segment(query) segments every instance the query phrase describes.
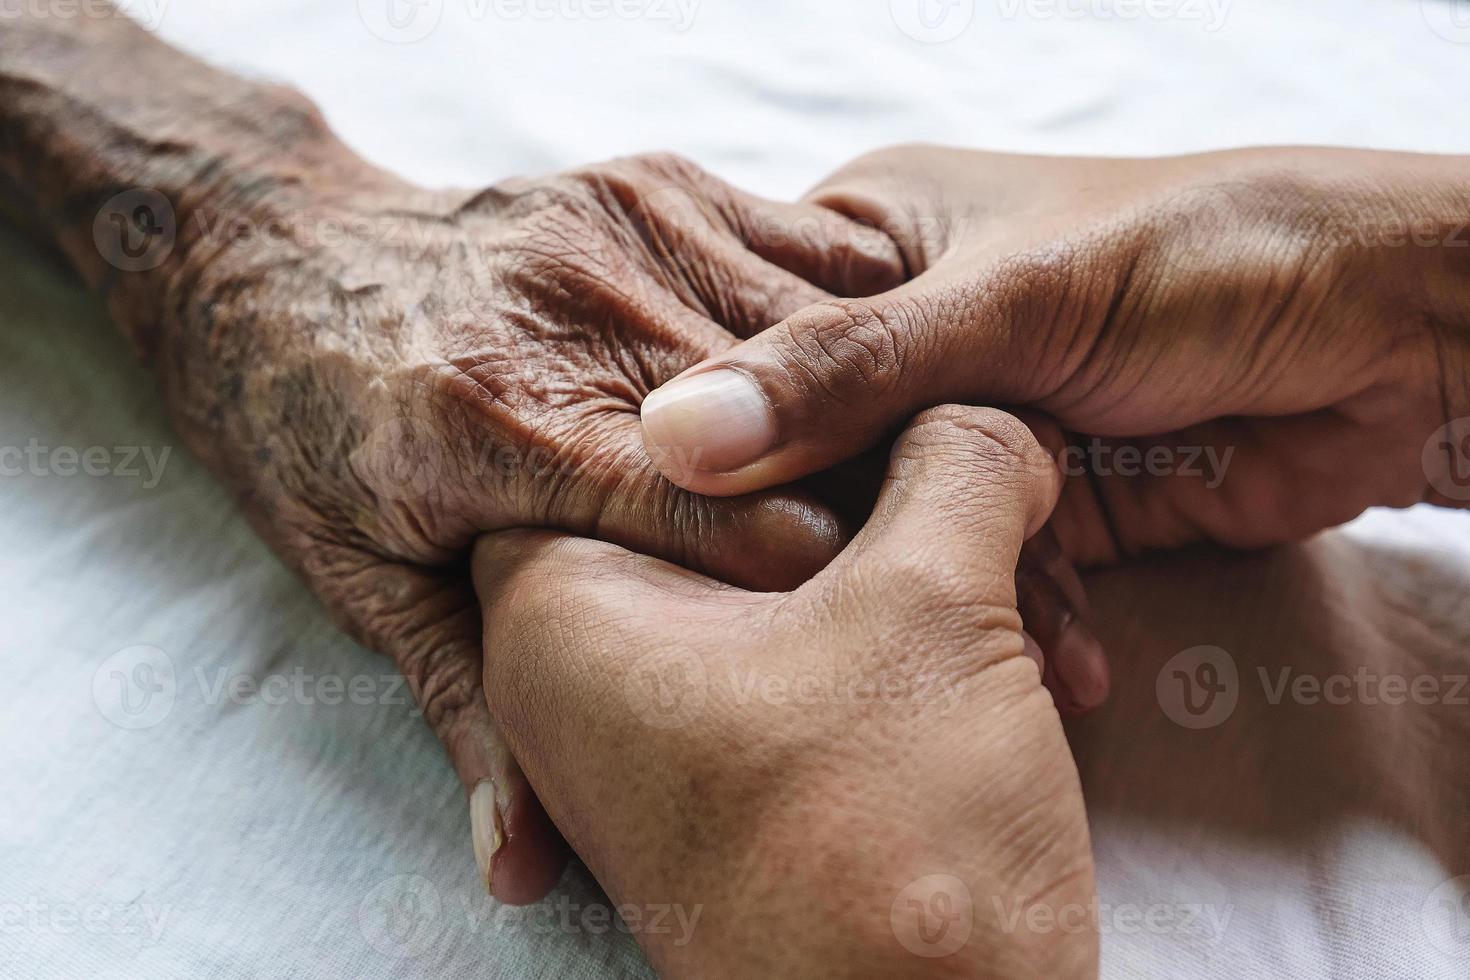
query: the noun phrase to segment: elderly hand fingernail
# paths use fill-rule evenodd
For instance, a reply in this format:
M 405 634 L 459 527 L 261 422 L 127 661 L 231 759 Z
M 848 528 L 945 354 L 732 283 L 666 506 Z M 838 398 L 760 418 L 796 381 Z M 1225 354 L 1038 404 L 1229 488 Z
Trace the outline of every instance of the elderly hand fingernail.
M 484 780 L 477 784 L 470 798 L 470 814 L 472 837 L 475 858 L 483 881 L 488 892 L 491 885 L 493 857 L 503 844 L 503 834 L 492 780 Z
M 740 372 L 722 368 L 682 377 L 650 393 L 643 402 L 641 413 L 645 443 L 652 457 L 666 470 L 670 465 L 688 471 L 727 472 L 757 460 L 773 446 L 778 434 L 771 406 L 752 380 Z

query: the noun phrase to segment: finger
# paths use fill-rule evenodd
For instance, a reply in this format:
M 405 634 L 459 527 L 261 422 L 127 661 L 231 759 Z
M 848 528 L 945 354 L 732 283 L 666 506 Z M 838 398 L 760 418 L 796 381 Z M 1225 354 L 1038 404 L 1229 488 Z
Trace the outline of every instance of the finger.
M 872 295 L 897 286 L 907 278 L 904 263 L 895 242 L 880 230 L 827 208 L 808 202 L 787 203 L 773 201 L 742 191 L 687 161 L 665 155 L 642 158 L 644 177 L 637 181 L 637 201 L 630 206 L 636 225 L 644 214 L 663 214 L 675 220 L 651 222 L 667 227 L 701 228 L 706 217 L 713 216 L 752 253 L 829 293 L 846 296 Z M 663 174 L 662 179 L 650 182 L 647 173 Z
M 737 338 L 746 338 L 757 334 L 807 306 L 833 298 L 830 294 L 796 275 L 770 262 L 732 240 L 726 239 L 715 242 L 707 251 L 706 260 L 690 270 L 702 281 L 700 293 L 707 314 Z
M 1109 684 L 1109 670 L 1104 649 L 1087 624 L 1089 610 L 1085 590 L 1070 560 L 1062 551 L 1050 523 L 1025 543 L 1020 557 L 1016 584 L 1019 607 L 1027 632 L 1028 647 L 1059 710 L 1068 715 L 1086 713 L 1105 701 Z M 869 452 L 804 480 L 824 502 L 830 503 L 848 526 L 861 527 L 869 518 L 883 482 L 886 453 Z M 1062 435 L 1054 422 L 1034 413 L 1017 413 L 1054 459 L 1059 457 L 1052 444 L 1061 445 Z
M 731 583 L 758 590 L 790 590 L 822 568 L 847 540 L 843 523 L 809 494 L 796 491 L 754 494 L 738 500 L 720 501 L 688 494 L 665 479 L 643 449 L 638 419 L 628 408 L 648 389 L 690 365 L 727 347 L 735 338 L 699 313 L 672 298 L 666 289 L 644 275 L 633 276 L 602 309 L 580 308 L 590 327 L 558 335 L 556 353 L 576 365 L 588 360 L 589 331 L 604 345 L 590 353 L 608 397 L 559 415 L 554 426 L 524 432 L 524 443 L 497 446 L 505 451 L 467 461 L 474 467 L 494 466 L 501 492 L 470 497 L 466 523 L 469 534 L 518 526 L 553 526 L 579 536 L 596 537 L 702 571 Z M 468 416 L 457 421 L 493 447 L 500 421 L 486 418 L 485 407 L 495 403 L 489 392 L 515 386 L 520 377 L 508 377 L 506 371 L 524 371 L 525 390 L 545 390 L 546 379 L 535 374 L 536 365 L 505 364 L 503 356 L 475 351 L 465 360 L 497 365 L 494 372 L 474 367 L 461 373 L 472 385 Z M 463 465 L 436 441 L 429 440 L 427 462 L 413 467 L 416 486 L 453 465 Z M 388 455 L 395 470 L 400 462 L 395 441 Z M 673 470 L 684 464 L 676 456 L 664 463 Z M 579 394 L 589 386 L 584 381 L 572 381 Z
M 730 495 L 788 482 L 849 458 L 877 443 L 920 409 L 947 402 L 1025 403 L 1038 394 L 1035 364 L 1017 356 L 1013 340 L 1002 325 L 987 331 L 983 296 L 945 298 L 945 291 L 927 287 L 923 278 L 872 300 L 837 300 L 808 307 L 756 336 L 700 364 L 648 395 L 641 408 L 645 442 L 657 460 L 676 455 L 698 464 L 686 472 L 666 471 L 669 478 L 698 493 Z M 978 391 L 969 366 L 984 363 L 989 385 Z
M 738 191 L 701 173 L 692 186 L 659 186 L 642 194 L 631 212 L 635 229 L 670 289 L 684 301 L 739 337 L 750 337 L 805 307 L 833 297 L 826 287 L 835 283 L 841 291 L 856 289 L 861 296 L 884 290 L 902 281 L 903 270 L 891 243 L 883 234 L 815 205 L 774 203 Z
M 730 212 L 750 252 L 833 295 L 845 297 L 871 296 L 897 287 L 908 278 L 905 262 L 892 238 L 880 229 L 822 206 L 806 202 L 792 203 L 772 201 L 734 189 L 730 201 Z
M 624 412 L 599 420 L 599 431 L 589 434 L 597 447 L 570 480 L 548 473 L 557 489 L 541 488 L 534 495 L 549 500 L 550 511 L 541 523 L 584 537 L 593 537 L 700 572 L 730 584 L 759 591 L 784 591 L 796 588 L 827 565 L 848 539 L 846 527 L 829 507 L 801 490 L 766 491 L 734 498 L 714 498 L 688 493 L 664 478 L 641 447 L 637 420 Z
M 693 462 L 674 455 L 656 464 L 644 448 L 639 420 L 623 410 L 583 419 L 574 436 L 585 448 L 572 471 L 522 472 L 534 482 L 525 488 L 527 498 L 546 501 L 547 512 L 533 520 L 527 514 L 524 523 L 555 527 L 580 536 L 597 538 L 704 573 L 724 582 L 759 591 L 791 590 L 824 568 L 849 538 L 848 525 L 814 495 L 796 488 L 760 492 L 733 499 L 720 499 L 688 493 L 662 474 L 692 468 Z M 650 352 L 642 357 L 641 370 L 661 383 L 683 366 L 727 348 L 735 340 L 697 312 L 666 300 L 649 304 L 669 327 L 661 358 Z M 610 344 L 616 347 L 616 334 L 609 332 Z
M 1396 431 L 1365 426 L 1333 410 L 1267 419 L 1237 417 L 1216 419 L 1174 432 L 1139 438 L 1109 438 L 1074 435 L 1060 458 L 1068 481 L 1054 521 L 1068 553 L 1083 565 L 1112 563 L 1151 550 L 1172 549 L 1203 541 L 1249 550 L 1301 539 L 1323 529 L 1348 522 L 1373 505 L 1410 506 L 1422 498 L 1422 485 L 1402 475 L 1412 472 L 1418 447 L 1406 447 Z
M 1065 715 L 1081 715 L 1101 705 L 1106 699 L 1110 684 L 1110 670 L 1105 650 L 1086 622 L 1090 611 L 1084 587 L 1069 556 L 1062 550 L 1055 528 L 1057 517 L 1055 511 L 1049 523 L 1027 541 L 1023 548 L 1017 572 L 1017 588 L 1019 608 L 1028 631 L 1047 654 L 1042 680 L 1052 694 L 1059 711 Z M 1034 411 L 1018 410 L 1016 415 L 1036 437 L 1044 453 L 1065 479 L 1063 464 L 1067 438 L 1053 418 Z M 1063 500 L 1067 489 L 1064 478 Z
M 895 443 L 887 481 L 872 518 L 841 557 L 820 577 L 826 585 L 836 582 L 859 595 L 857 607 L 895 608 L 899 628 L 928 629 L 940 610 L 939 620 L 974 614 L 988 621 L 980 624 L 1015 634 L 1014 654 L 1022 653 L 1015 578 L 1023 542 L 1042 528 L 1060 492 L 1061 478 L 1056 465 L 1023 422 L 999 410 L 947 406 L 922 413 Z M 952 628 L 948 621 L 935 621 L 940 628 Z
M 1042 681 L 1052 695 L 1059 712 L 1066 716 L 1083 715 L 1104 703 L 1109 689 L 1109 666 L 1102 646 L 1078 610 L 1085 607 L 1085 598 L 1078 592 L 1070 594 L 1063 582 L 1076 581 L 1076 574 L 1058 549 L 1052 558 L 1045 557 L 1055 549 L 1055 539 L 1049 528 L 1045 528 L 1023 548 L 1016 575 L 1016 588 L 1021 619 L 1038 650 L 1043 652 Z M 1058 563 L 1067 567 L 1065 572 L 1054 570 Z
M 343 624 L 366 645 L 391 657 L 401 672 L 421 713 L 444 747 L 469 799 L 473 855 L 487 890 L 499 901 L 526 905 L 543 897 L 557 882 L 566 862 L 566 848 L 496 729 L 482 683 L 481 626 L 474 597 L 467 584 L 408 566 L 372 563 L 354 574 L 339 565 L 326 580 L 326 594 L 344 598 L 350 621 Z

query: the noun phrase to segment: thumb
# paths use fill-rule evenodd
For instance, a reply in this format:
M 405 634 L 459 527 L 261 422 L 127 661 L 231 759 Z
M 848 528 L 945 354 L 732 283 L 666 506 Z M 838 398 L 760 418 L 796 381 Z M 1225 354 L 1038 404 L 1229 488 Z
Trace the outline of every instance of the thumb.
M 895 595 L 904 595 L 910 612 L 925 621 L 925 599 L 946 603 L 961 598 L 974 609 L 1016 609 L 1015 575 L 1024 542 L 1042 529 L 1058 499 L 1062 482 L 1059 468 L 1024 422 L 1000 410 L 950 405 L 922 412 L 894 445 L 886 483 L 870 521 L 824 574 L 845 580 L 855 596 L 868 592 L 874 604 L 892 606 Z
M 845 600 L 858 610 L 883 610 L 885 636 L 860 645 L 878 657 L 909 656 L 924 637 L 934 637 L 933 647 L 967 666 L 996 663 L 1026 651 L 1041 670 L 1041 680 L 1062 714 L 1081 714 L 1103 702 L 1108 692 L 1108 666 L 1104 653 L 1051 575 L 1053 544 L 1044 525 L 1057 501 L 1062 481 L 1059 465 L 1025 422 L 996 409 L 944 406 L 921 413 L 895 443 L 886 483 L 871 518 L 848 548 L 803 591 L 819 605 Z
M 869 300 L 837 300 L 812 305 L 724 353 L 703 362 L 647 396 L 642 407 L 644 444 L 655 464 L 673 483 L 700 494 L 727 496 L 778 485 L 827 468 L 872 447 L 922 409 L 948 402 L 1022 402 L 1037 394 L 1038 372 L 1016 348 L 1018 341 L 1005 326 L 1008 317 L 985 313 L 986 297 L 936 289 L 924 278 Z M 977 390 L 972 366 L 985 365 L 985 390 Z

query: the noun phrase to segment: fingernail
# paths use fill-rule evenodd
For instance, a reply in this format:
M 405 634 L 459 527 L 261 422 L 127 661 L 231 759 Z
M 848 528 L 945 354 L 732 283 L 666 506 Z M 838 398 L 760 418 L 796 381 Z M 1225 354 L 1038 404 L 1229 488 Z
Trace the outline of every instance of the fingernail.
M 1081 621 L 1074 619 L 1065 629 L 1050 651 L 1056 679 L 1065 692 L 1066 709 L 1071 713 L 1085 712 L 1098 706 L 1106 700 L 1110 684 L 1108 663 L 1101 643 Z
M 775 420 L 769 403 L 749 377 L 736 371 L 721 368 L 683 377 L 649 393 L 642 405 L 641 414 L 645 443 L 660 468 L 674 467 L 680 471 L 727 472 L 757 460 L 771 448 L 777 437 Z
M 478 783 L 472 793 L 470 801 L 470 814 L 473 848 L 480 874 L 488 892 L 491 886 L 492 868 L 492 859 L 503 843 L 501 820 L 496 803 L 494 785 L 489 779 Z

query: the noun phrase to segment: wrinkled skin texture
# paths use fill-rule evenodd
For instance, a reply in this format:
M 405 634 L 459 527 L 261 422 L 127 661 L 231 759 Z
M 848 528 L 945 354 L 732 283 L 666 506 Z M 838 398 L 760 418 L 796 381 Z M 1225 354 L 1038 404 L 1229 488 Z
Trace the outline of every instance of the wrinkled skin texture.
M 255 526 L 352 635 L 396 660 L 469 792 L 493 787 L 493 806 L 471 806 L 482 864 L 500 837 L 509 838 L 490 868 L 496 896 L 518 902 L 540 897 L 560 872 L 559 843 L 494 730 L 481 687 L 480 620 L 469 582 L 467 552 L 476 532 L 522 525 L 547 526 L 604 538 L 752 588 L 790 588 L 824 565 L 844 535 L 833 513 L 801 493 L 771 493 L 727 502 L 697 498 L 666 483 L 647 462 L 636 432 L 641 396 L 683 368 L 829 293 L 824 284 L 875 292 L 898 283 L 903 271 L 891 242 L 823 209 L 758 201 L 669 156 L 626 160 L 545 178 L 511 181 L 479 194 L 423 191 L 367 164 L 336 139 L 313 106 L 296 93 L 217 71 L 163 44 L 122 17 L 47 17 L 43 11 L 6 19 L 0 30 L 0 186 L 7 212 L 32 225 L 99 294 L 157 375 L 184 441 L 233 488 Z
M 217 71 L 167 46 L 121 17 L 48 17 L 43 9 L 6 19 L 0 34 L 0 195 L 6 210 L 55 247 L 97 293 L 156 373 L 184 441 L 236 492 L 249 519 L 351 634 L 397 662 L 470 794 L 477 855 L 502 900 L 532 901 L 551 886 L 562 864 L 558 840 L 495 731 L 481 687 L 480 621 L 465 566 L 476 533 L 515 526 L 545 526 L 601 538 L 750 588 L 790 589 L 826 564 L 845 536 L 836 515 L 800 490 L 723 500 L 700 499 L 665 482 L 648 462 L 636 432 L 641 397 L 683 369 L 815 301 L 892 289 L 905 273 L 893 241 L 821 207 L 759 201 L 670 156 L 622 160 L 550 177 L 509 181 L 482 193 L 423 191 L 371 166 L 338 142 L 312 105 L 296 93 Z M 1043 547 L 1024 567 L 1027 624 L 1042 645 L 1087 634 L 1077 617 L 1081 588 L 1056 549 Z M 865 515 L 862 499 L 842 502 L 851 520 Z
M 873 223 L 893 235 L 914 278 L 886 295 L 807 309 L 696 371 L 727 365 L 755 380 L 774 409 L 775 444 L 760 460 L 718 472 L 667 471 L 672 480 L 703 493 L 745 492 L 798 477 L 861 451 L 925 405 L 948 401 L 1025 406 L 1048 414 L 1062 426 L 1042 434 L 1056 454 L 1074 445 L 1073 468 L 1054 524 L 1067 554 L 1084 564 L 1205 540 L 1251 548 L 1291 540 L 1346 521 L 1371 505 L 1464 504 L 1451 474 L 1470 465 L 1470 452 L 1447 438 L 1440 456 L 1425 448 L 1447 423 L 1470 441 L 1470 200 L 1465 159 L 1349 150 L 1263 149 L 1148 160 L 1025 157 L 917 146 L 875 152 L 844 168 L 808 195 L 808 200 Z M 1204 448 L 1231 454 L 1219 486 L 1172 471 L 1126 475 L 1088 455 L 1095 443 L 1105 451 Z M 648 419 L 656 459 L 670 448 Z
M 545 532 L 515 531 L 486 535 L 475 548 L 475 581 L 485 607 L 486 688 L 509 741 L 551 813 L 617 905 L 636 910 L 628 924 L 650 925 L 654 909 L 673 907 L 687 926 L 632 929 L 661 976 L 704 980 L 768 976 L 1074 978 L 1097 974 L 1093 868 L 1080 786 L 1056 709 L 1023 651 L 1013 573 L 1024 538 L 1042 527 L 1061 487 L 1060 475 L 1025 424 L 997 410 L 947 407 L 922 414 L 897 441 L 874 517 L 836 561 L 794 593 L 752 594 L 608 544 Z M 626 745 L 638 745 L 639 766 L 626 766 Z
M 468 198 L 376 185 L 364 193 L 333 192 L 281 214 L 278 201 L 261 202 L 250 225 L 275 232 L 198 238 L 171 283 L 166 337 L 209 337 L 206 343 L 163 342 L 162 376 L 188 442 L 239 489 L 254 521 L 354 637 L 395 656 L 468 786 L 492 778 L 503 830 L 519 848 L 500 855 L 495 893 L 512 901 L 537 897 L 560 870 L 541 845 L 555 843 L 512 761 L 496 741 L 480 685 L 479 621 L 461 561 L 476 533 L 515 526 L 552 527 L 601 538 L 756 589 L 790 589 L 825 565 L 844 537 L 836 518 L 815 500 L 790 491 L 720 501 L 679 491 L 652 468 L 638 439 L 637 408 L 646 391 L 736 339 L 721 325 L 775 320 L 824 292 L 742 247 L 738 222 L 760 206 L 673 157 L 621 161 L 547 179 L 520 181 Z M 695 216 L 660 212 L 658 193 L 673 187 L 675 208 L 696 200 L 714 232 L 696 239 L 709 252 L 685 256 L 670 223 Z M 372 239 L 325 245 L 323 228 L 373 227 Z M 816 277 L 813 255 L 790 251 L 771 256 Z M 853 247 L 847 258 L 882 276 L 893 267 Z M 849 234 L 845 221 L 810 210 L 825 232 Z M 822 262 L 842 253 L 843 243 L 823 242 Z

